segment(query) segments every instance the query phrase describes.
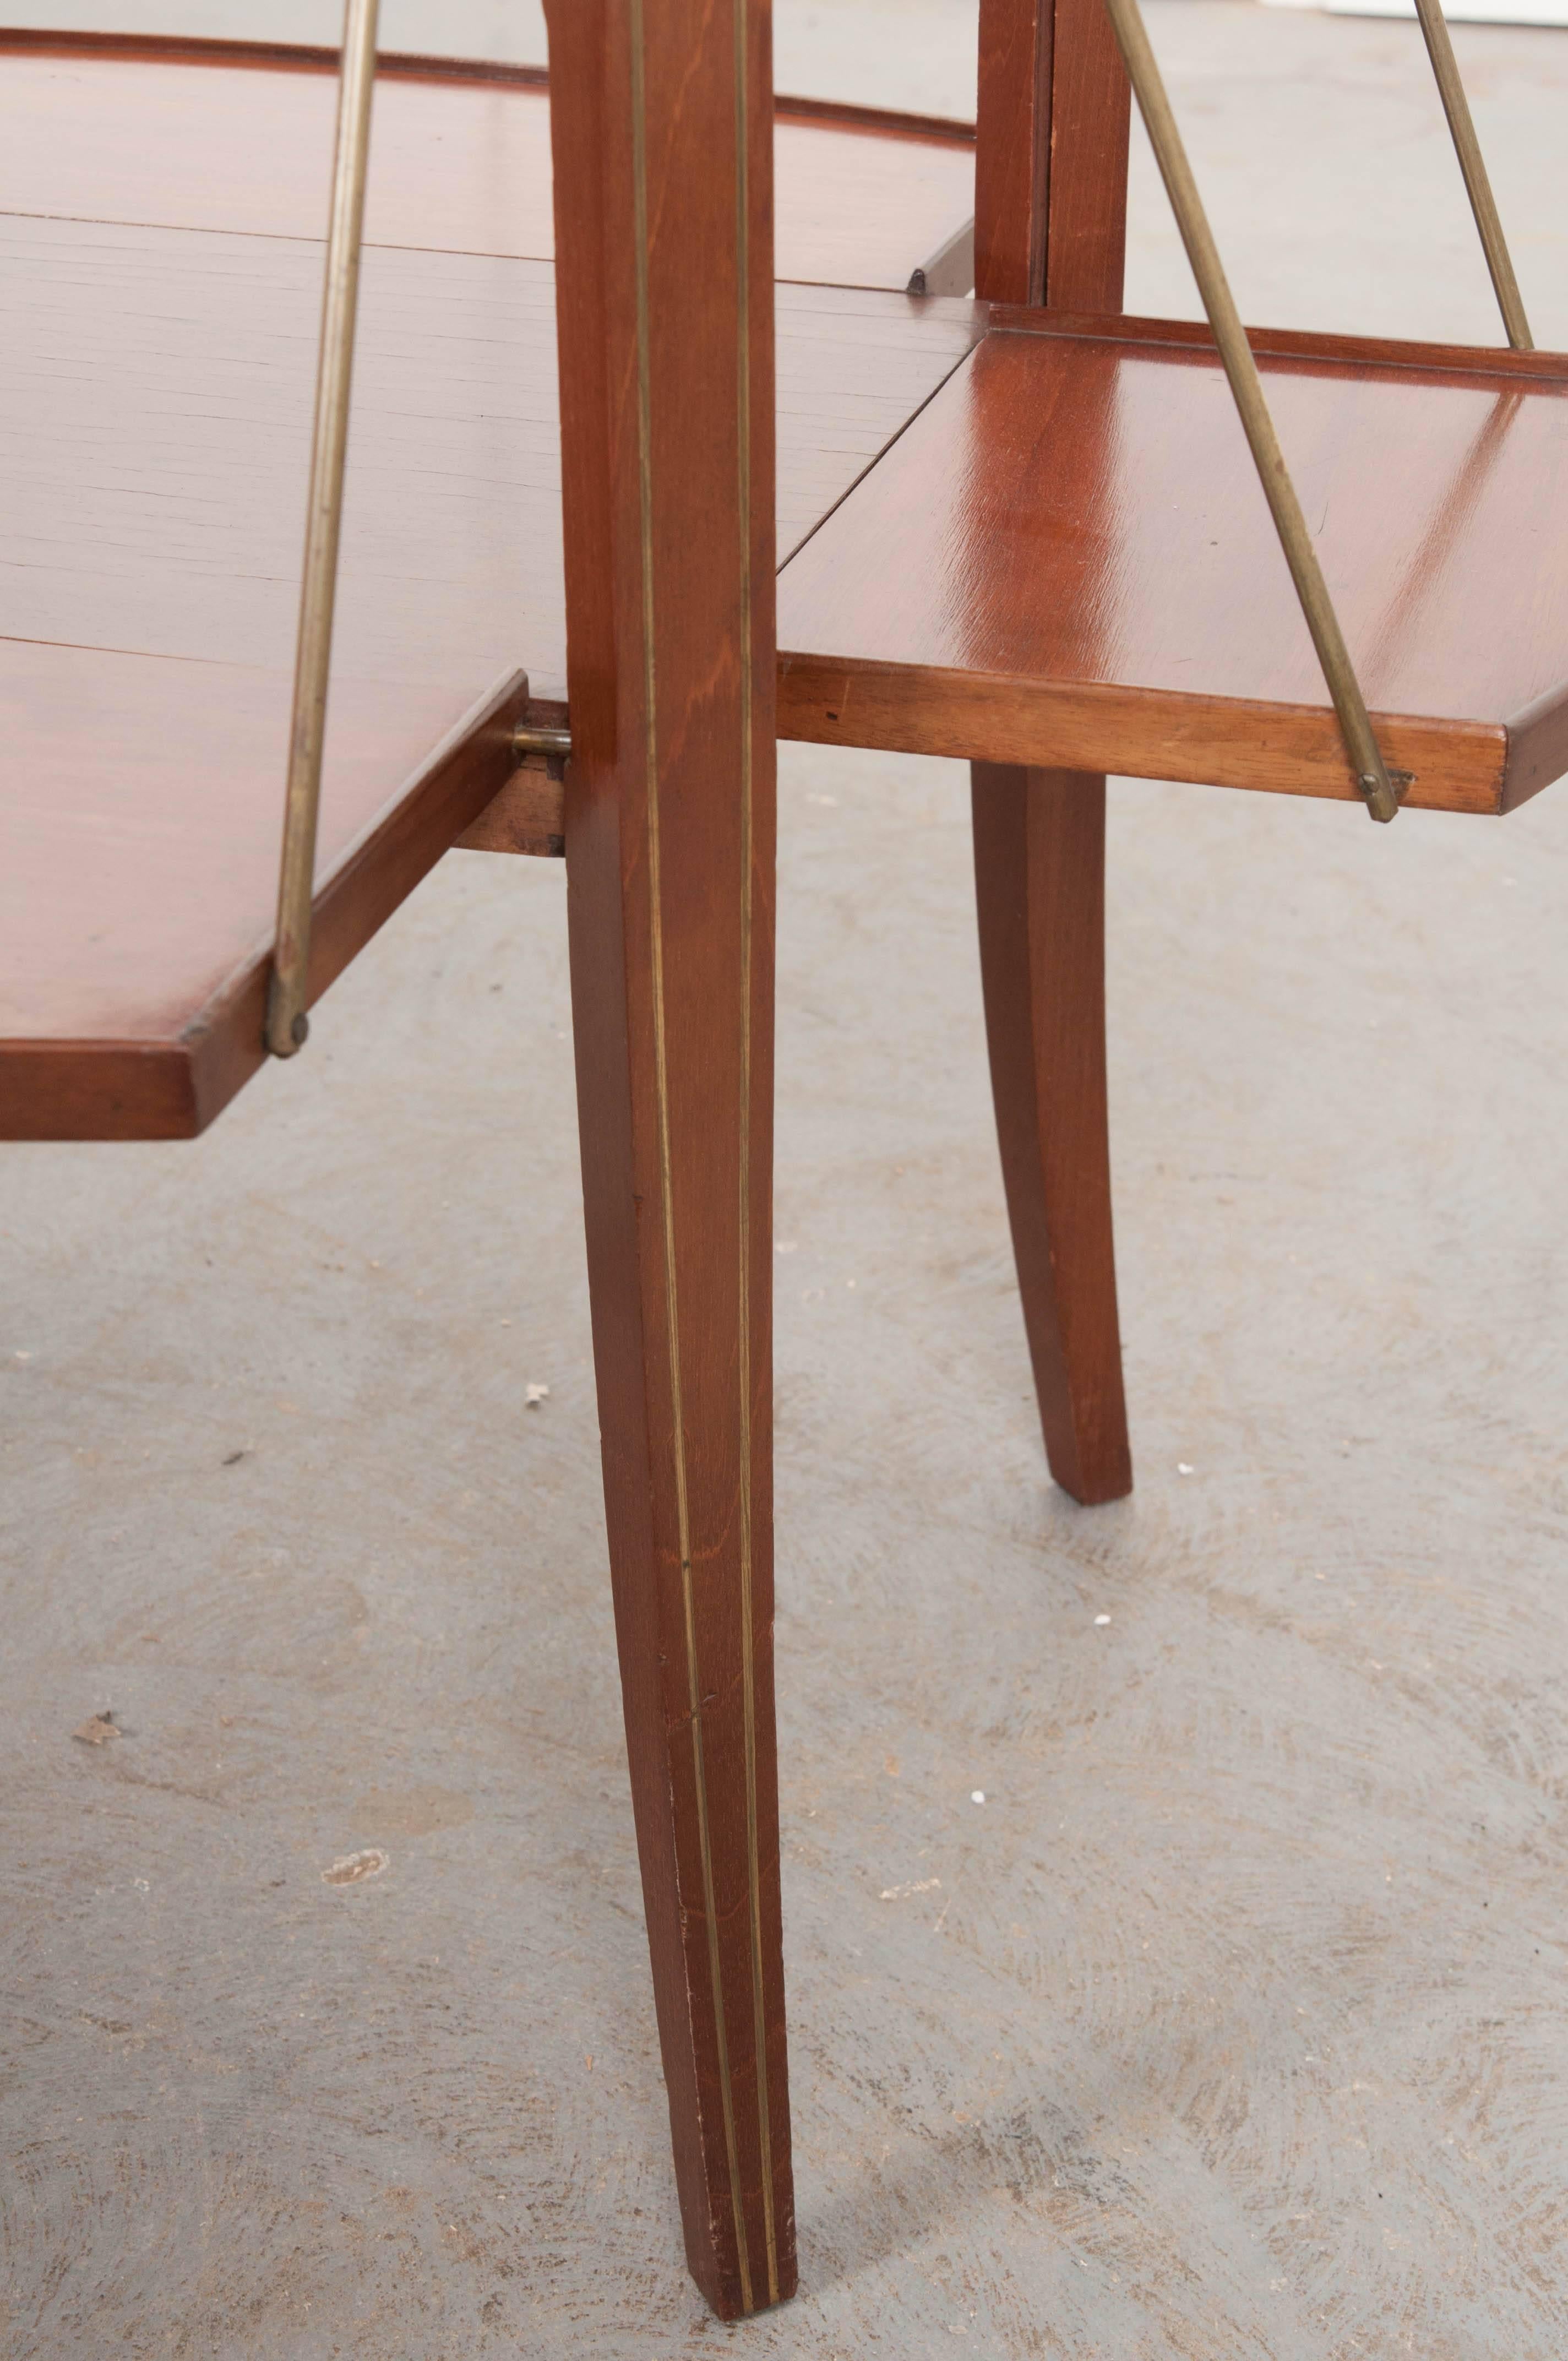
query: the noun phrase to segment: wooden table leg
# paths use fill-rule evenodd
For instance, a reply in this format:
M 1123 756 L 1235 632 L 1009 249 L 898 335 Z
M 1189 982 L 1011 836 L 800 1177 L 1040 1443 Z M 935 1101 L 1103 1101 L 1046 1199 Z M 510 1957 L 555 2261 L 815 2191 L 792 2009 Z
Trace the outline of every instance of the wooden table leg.
M 688 2259 L 698 2284 L 724 2318 L 753 2312 L 793 2293 L 795 2270 L 782 1964 L 773 1663 L 771 1236 L 775 784 L 771 61 L 766 0 L 553 0 L 551 15 L 572 753 L 566 783 L 568 921 L 590 1285 L 609 1544 L 630 1763 L 654 1987 Z
M 1085 1504 L 1118 1498 L 1132 1488 L 1119 1341 L 1107 1138 L 1103 988 L 1104 778 L 1097 775 L 974 764 L 974 834 L 982 976 L 993 1091 L 1014 1252 L 1049 1466 L 1058 1482 Z M 1115 313 L 1122 307 L 1130 91 L 1102 0 L 981 0 L 976 241 L 977 294 L 989 301 Z
M 1105 785 L 1103 777 L 976 763 L 972 769 L 973 825 L 983 993 L 996 1117 L 1016 1265 L 1049 1466 L 1057 1482 L 1085 1505 L 1122 1497 L 1132 1486 L 1116 1300 L 1106 1097 L 1103 940 Z

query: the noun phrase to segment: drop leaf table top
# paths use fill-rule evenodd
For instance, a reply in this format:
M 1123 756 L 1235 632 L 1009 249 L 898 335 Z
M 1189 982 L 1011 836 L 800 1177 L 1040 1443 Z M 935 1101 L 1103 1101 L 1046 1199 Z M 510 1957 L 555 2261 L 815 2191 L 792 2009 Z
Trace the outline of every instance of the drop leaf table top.
M 0 1137 L 179 1137 L 199 1132 L 257 1067 L 272 928 L 334 89 L 328 52 L 0 34 L 0 247 L 8 365 L 0 381 Z M 1351 798 L 1356 790 L 1208 329 L 906 295 L 909 274 L 949 238 L 972 203 L 973 140 L 963 127 L 781 101 L 777 118 L 779 731 L 792 738 Z M 539 74 L 391 60 L 378 91 L 320 843 L 313 991 L 322 991 L 446 849 L 473 830 L 514 772 L 513 723 L 565 718 L 563 569 L 548 104 Z M 1269 399 L 1378 733 L 1416 807 L 1506 812 L 1568 768 L 1568 359 L 1252 330 Z
M 199 1132 L 262 1060 L 260 1018 L 272 934 L 335 88 L 325 60 L 271 51 L 213 63 L 213 45 L 53 43 L 0 37 L 0 269 L 8 355 L 0 397 L 0 1137 L 171 1137 Z M 482 810 L 511 772 L 510 722 L 557 713 L 565 690 L 560 467 L 546 92 L 533 80 L 392 67 L 378 91 L 320 842 L 313 988 L 319 993 Z M 970 349 L 985 315 L 972 303 L 901 292 L 912 270 L 964 217 L 973 172 L 968 135 L 807 109 L 779 123 L 779 552 L 797 546 Z
M 801 553 L 780 581 L 782 735 L 1346 798 L 1356 794 L 1335 719 L 1222 368 L 1205 327 L 998 310 L 984 340 Z M 1413 774 L 1409 806 L 1491 814 L 1512 808 L 1568 768 L 1568 357 L 1252 332 L 1271 408 L 1387 759 Z

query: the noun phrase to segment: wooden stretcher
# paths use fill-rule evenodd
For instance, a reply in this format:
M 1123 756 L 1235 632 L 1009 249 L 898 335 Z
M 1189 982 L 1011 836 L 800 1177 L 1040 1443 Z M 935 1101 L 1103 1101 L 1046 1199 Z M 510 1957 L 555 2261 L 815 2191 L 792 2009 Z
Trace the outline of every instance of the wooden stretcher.
M 1132 0 L 981 0 L 979 129 L 773 101 L 765 0 L 551 0 L 552 76 L 383 61 L 316 862 L 277 893 L 281 785 L 300 772 L 291 691 L 334 87 L 323 54 L 193 44 L 0 38 L 0 221 L 8 283 L 0 638 L 5 853 L 0 927 L 0 1136 L 167 1138 L 198 1132 L 265 1059 L 290 959 L 303 1011 L 450 846 L 565 854 L 584 1191 L 608 1523 L 634 1806 L 687 2259 L 727 2318 L 787 2298 L 795 2272 L 781 1940 L 772 1660 L 771 1245 L 774 763 L 778 735 L 970 758 L 982 980 L 1003 1170 L 1047 1454 L 1056 1480 L 1086 1505 L 1130 1488 L 1109 1192 L 1102 966 L 1106 770 L 1409 807 L 1505 813 L 1568 766 L 1568 358 L 1534 353 L 1433 0 L 1419 1 L 1511 345 L 1494 351 L 1242 330 Z M 1203 295 L 1203 326 L 1122 314 L 1130 69 Z

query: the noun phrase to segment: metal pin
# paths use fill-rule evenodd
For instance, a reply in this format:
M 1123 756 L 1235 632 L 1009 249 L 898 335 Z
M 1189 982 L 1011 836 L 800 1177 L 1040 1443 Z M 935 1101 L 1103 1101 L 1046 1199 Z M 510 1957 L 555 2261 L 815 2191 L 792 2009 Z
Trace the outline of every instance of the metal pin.
M 316 840 L 338 556 L 379 0 L 345 0 L 336 138 L 326 260 L 274 959 L 266 1024 L 267 1046 L 279 1057 L 292 1056 L 308 1036 L 307 994 Z
M 1384 762 L 1322 572 L 1277 437 L 1255 360 L 1224 272 L 1136 0 L 1105 0 L 1105 5 L 1130 76 L 1298 596 L 1337 716 L 1355 783 L 1375 820 L 1390 821 L 1398 811 L 1399 793 Z

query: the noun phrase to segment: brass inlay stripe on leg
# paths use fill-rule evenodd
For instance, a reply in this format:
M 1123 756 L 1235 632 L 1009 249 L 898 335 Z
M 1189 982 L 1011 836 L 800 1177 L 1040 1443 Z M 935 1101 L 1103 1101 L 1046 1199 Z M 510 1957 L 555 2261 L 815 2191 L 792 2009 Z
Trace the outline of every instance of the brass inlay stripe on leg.
M 704 1908 L 714 2011 L 721 2103 L 742 2306 L 747 2313 L 754 2310 L 739 2166 L 716 1908 L 703 1738 L 702 1698 L 695 1617 L 679 1334 L 663 954 L 659 775 L 654 613 L 652 445 L 652 381 L 644 24 L 643 0 L 630 0 L 642 610 L 647 778 L 651 959 L 656 1099 L 678 1535 Z
M 779 2289 L 769 2092 L 757 1801 L 753 1598 L 751 1264 L 752 939 L 753 904 L 753 715 L 754 687 L 751 508 L 749 68 L 749 0 L 734 0 L 738 328 L 738 478 L 740 576 L 740 1070 L 739 1213 L 740 1524 L 744 1763 L 755 2068 L 769 2301 L 778 2302 Z

